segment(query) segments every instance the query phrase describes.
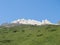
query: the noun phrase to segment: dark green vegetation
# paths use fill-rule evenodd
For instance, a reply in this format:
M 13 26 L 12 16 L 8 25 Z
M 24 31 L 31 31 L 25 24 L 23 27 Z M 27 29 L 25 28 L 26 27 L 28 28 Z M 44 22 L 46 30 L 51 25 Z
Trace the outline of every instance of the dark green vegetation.
M 34 25 L 36 26 L 30 25 L 19 25 L 17 26 L 9 27 L 1 26 L 0 29 L 0 45 L 60 45 L 60 26 L 56 25 L 50 25 L 38 26 Z

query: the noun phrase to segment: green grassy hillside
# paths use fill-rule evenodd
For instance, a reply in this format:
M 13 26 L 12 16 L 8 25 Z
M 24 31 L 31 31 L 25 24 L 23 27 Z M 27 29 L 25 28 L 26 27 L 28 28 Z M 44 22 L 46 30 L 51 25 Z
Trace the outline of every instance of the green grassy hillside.
M 56 25 L 48 25 L 40 26 L 26 25 L 18 25 L 20 26 L 8 27 L 0 26 L 0 45 L 60 45 L 60 26 Z

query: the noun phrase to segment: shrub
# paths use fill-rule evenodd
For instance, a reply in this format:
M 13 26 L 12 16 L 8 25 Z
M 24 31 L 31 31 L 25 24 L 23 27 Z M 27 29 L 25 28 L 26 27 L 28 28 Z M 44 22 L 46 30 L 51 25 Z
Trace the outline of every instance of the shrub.
M 40 30 L 37 31 L 40 32 Z
M 5 43 L 9 43 L 13 40 L 4 40 L 0 41 L 0 42 Z
M 12 31 L 16 33 L 18 31 L 16 30 Z
M 48 26 L 47 28 L 46 26 L 46 29 L 50 29 L 51 27 L 52 26 Z
M 22 30 L 22 32 L 25 32 L 25 30 Z
M 43 36 L 43 34 L 38 34 L 37 37 Z
M 51 32 L 52 32 L 57 30 L 55 29 L 50 29 L 52 30 L 47 30 Z
M 31 37 L 29 36 L 33 34 L 29 34 L 28 36 L 27 34 L 27 37 Z

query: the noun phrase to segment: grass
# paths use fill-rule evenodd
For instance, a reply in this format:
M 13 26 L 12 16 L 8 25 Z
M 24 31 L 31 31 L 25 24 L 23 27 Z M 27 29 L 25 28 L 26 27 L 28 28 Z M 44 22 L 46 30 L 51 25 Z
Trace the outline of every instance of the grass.
M 20 25 L 18 26 L 10 27 L 8 28 L 4 26 L 1 26 L 0 29 L 0 45 L 60 45 L 60 26 L 56 25 L 48 25 L 38 26 L 34 25 L 36 26 L 30 25 Z

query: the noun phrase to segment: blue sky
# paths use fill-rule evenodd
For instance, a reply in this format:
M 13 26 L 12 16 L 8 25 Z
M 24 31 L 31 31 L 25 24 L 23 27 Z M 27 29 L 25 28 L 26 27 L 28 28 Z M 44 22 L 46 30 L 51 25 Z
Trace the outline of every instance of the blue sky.
M 33 19 L 41 21 L 42 20 L 47 19 L 54 23 L 55 23 L 60 20 L 60 0 L 0 0 L 0 25 L 1 23 L 10 22 L 17 19 L 22 18 L 29 19 Z

